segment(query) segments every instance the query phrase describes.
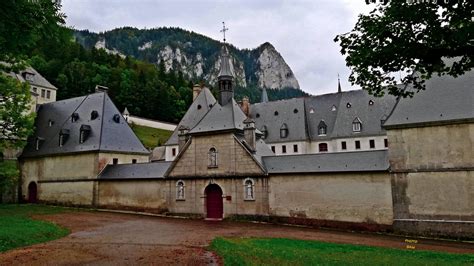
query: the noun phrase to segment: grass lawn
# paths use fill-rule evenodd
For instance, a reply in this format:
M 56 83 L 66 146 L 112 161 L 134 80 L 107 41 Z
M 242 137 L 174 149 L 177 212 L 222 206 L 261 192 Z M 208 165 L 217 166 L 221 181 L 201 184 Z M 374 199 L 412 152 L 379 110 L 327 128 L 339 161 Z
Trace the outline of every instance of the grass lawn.
M 225 265 L 474 265 L 474 255 L 464 254 L 454 254 L 428 251 L 406 250 L 344 244 L 327 243 L 323 242 L 274 238 L 270 239 L 262 238 L 215 238 L 211 244 L 210 248 L 223 258 Z
M 134 132 L 146 148 L 153 148 L 159 145 L 158 144 L 158 143 L 163 144 L 166 142 L 173 132 L 161 129 L 158 129 L 144 126 L 136 125 L 131 125 L 131 127 Z
M 2 252 L 15 248 L 48 241 L 60 238 L 68 234 L 68 230 L 60 227 L 52 223 L 45 221 L 34 220 L 30 218 L 31 215 L 40 214 L 53 214 L 68 211 L 64 208 L 40 205 L 36 205 L 24 204 L 20 205 L 14 204 L 0 204 L 0 252 Z

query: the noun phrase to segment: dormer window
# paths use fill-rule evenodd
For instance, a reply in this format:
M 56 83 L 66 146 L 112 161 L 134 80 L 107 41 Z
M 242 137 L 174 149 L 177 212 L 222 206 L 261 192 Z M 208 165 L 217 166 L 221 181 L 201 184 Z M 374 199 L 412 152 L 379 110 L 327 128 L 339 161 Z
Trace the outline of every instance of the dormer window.
M 79 141 L 80 143 L 84 143 L 88 138 L 90 134 L 91 130 L 91 127 L 88 125 L 81 125 L 80 132 Z
M 99 115 L 98 111 L 94 110 L 91 112 L 91 120 L 93 120 L 97 119 Z
M 73 122 L 73 123 L 77 121 L 78 121 L 79 117 L 79 114 L 75 112 L 75 114 L 74 112 L 71 116 L 71 122 Z
M 68 129 L 62 129 L 59 134 L 59 147 L 62 147 L 69 137 L 70 134 Z
M 315 112 L 314 108 L 310 108 L 309 111 L 310 114 L 313 114 Z
M 348 102 L 346 105 L 347 108 L 351 108 L 352 104 L 351 106 L 351 103 Z
M 278 113 L 280 112 L 276 111 L 274 113 L 275 116 L 278 116 L 280 114 Z
M 321 136 L 325 136 L 327 133 L 327 126 L 324 121 L 325 120 L 321 120 L 318 126 L 318 135 Z
M 115 114 L 113 117 L 113 121 L 117 123 L 120 123 L 120 115 L 119 114 Z
M 48 119 L 48 127 L 52 127 L 54 123 L 54 121 L 50 119 L 49 121 Z
M 334 104 L 331 108 L 331 112 L 332 110 L 333 112 L 337 110 L 337 108 Z
M 374 101 L 373 100 L 369 100 L 369 103 L 367 104 L 371 105 L 369 106 L 374 105 Z
M 262 138 L 265 139 L 267 138 L 268 134 L 268 130 L 266 126 L 264 125 L 260 131 L 261 131 L 263 135 Z
M 356 117 L 353 122 L 352 124 L 353 128 L 353 132 L 361 132 L 362 127 L 362 123 L 360 119 L 357 117 Z
M 294 109 L 293 111 L 296 115 L 298 113 L 298 109 Z
M 208 168 L 216 168 L 218 167 L 217 160 L 217 152 L 216 148 L 213 147 L 209 149 L 208 158 Z
M 288 132 L 288 127 L 286 123 L 285 123 L 281 126 L 280 131 L 280 137 L 283 138 L 287 138 L 288 136 L 289 130 Z
M 39 150 L 40 149 L 43 142 L 44 142 L 44 138 L 38 137 L 35 139 L 35 150 Z

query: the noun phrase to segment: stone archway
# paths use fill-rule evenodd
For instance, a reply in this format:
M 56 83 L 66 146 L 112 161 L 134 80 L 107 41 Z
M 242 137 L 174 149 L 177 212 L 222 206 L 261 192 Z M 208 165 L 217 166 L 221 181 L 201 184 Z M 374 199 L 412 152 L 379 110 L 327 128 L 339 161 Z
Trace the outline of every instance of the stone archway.
M 223 217 L 223 199 L 222 197 L 223 193 L 221 188 L 216 184 L 211 184 L 206 187 L 205 191 L 206 199 L 206 219 L 222 219 Z
M 37 203 L 38 198 L 37 197 L 37 186 L 36 182 L 30 182 L 28 186 L 28 203 Z

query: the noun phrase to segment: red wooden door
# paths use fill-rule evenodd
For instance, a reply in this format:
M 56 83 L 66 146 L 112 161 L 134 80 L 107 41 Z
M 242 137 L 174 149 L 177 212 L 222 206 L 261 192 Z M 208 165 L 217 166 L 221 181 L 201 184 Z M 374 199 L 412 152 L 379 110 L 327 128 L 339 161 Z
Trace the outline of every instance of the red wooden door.
M 222 192 L 221 188 L 217 185 L 216 184 L 212 184 L 207 187 L 205 191 L 206 193 L 206 200 L 207 218 L 218 219 L 224 218 L 223 217 L 223 203 Z
M 31 203 L 36 203 L 37 201 L 37 186 L 35 182 L 31 182 L 28 186 L 28 202 Z

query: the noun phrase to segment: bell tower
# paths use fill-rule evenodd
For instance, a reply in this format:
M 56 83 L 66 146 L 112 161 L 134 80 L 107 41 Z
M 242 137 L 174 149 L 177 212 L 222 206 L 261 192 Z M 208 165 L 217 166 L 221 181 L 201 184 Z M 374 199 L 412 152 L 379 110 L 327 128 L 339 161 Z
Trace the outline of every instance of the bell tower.
M 219 96 L 218 101 L 221 106 L 223 106 L 232 101 L 234 95 L 233 88 L 233 81 L 234 77 L 231 59 L 225 41 L 226 41 L 225 36 L 225 32 L 229 29 L 225 27 L 225 23 L 223 21 L 223 28 L 221 31 L 224 35 L 224 44 L 221 50 L 220 57 L 220 70 L 218 76 Z

